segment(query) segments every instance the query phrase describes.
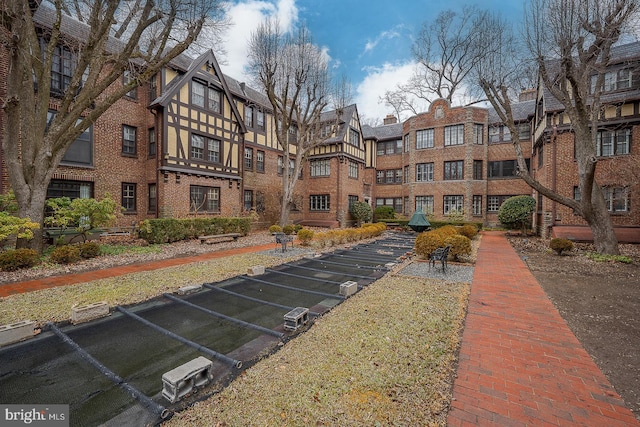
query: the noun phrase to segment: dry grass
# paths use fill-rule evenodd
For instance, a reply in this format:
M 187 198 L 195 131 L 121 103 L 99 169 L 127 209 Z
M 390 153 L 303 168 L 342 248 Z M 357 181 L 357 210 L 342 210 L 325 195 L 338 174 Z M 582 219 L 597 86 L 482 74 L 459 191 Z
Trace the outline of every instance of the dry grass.
M 231 262 L 229 258 L 224 258 L 133 274 L 104 279 L 73 285 L 53 288 L 0 298 L 0 325 L 25 320 L 32 320 L 41 325 L 49 321 L 58 322 L 68 320 L 73 306 L 105 301 L 111 306 L 132 304 L 156 297 L 166 292 L 172 292 L 186 285 L 215 282 L 247 272 L 248 267 L 257 265 L 272 266 L 288 260 L 286 259 L 257 254 L 236 255 Z
M 168 426 L 290 426 L 307 425 L 354 426 L 399 425 L 444 426 L 451 397 L 452 376 L 455 370 L 455 360 L 469 293 L 469 284 L 445 284 L 427 279 L 403 276 L 387 275 L 320 318 L 312 328 L 286 344 L 280 351 L 250 368 L 228 387 L 210 399 L 174 416 Z
M 464 283 L 445 283 L 421 277 L 400 276 L 392 272 L 338 306 L 322 317 L 306 332 L 286 343 L 279 351 L 243 372 L 232 384 L 211 398 L 175 415 L 167 424 L 171 426 L 295 426 L 302 425 L 359 426 L 396 425 L 445 426 L 457 353 L 469 292 L 469 285 Z M 247 254 L 226 258 L 17 295 L 0 299 L 0 325 L 30 318 L 40 324 L 50 321 L 63 321 L 69 318 L 71 306 L 105 301 L 111 306 L 140 302 L 189 284 L 219 281 L 245 272 L 253 265 L 272 266 L 289 260 L 257 254 Z

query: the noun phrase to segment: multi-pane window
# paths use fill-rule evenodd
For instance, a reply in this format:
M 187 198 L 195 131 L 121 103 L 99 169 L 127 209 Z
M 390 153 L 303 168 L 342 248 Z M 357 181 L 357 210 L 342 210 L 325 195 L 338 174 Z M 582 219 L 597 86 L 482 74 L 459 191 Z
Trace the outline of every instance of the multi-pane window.
M 498 195 L 500 196 L 493 195 L 489 195 L 491 196 L 487 196 L 487 211 L 490 212 L 497 212 L 504 201 L 511 197 L 513 197 L 513 195 Z
M 209 110 L 214 112 L 221 113 L 222 109 L 221 108 L 221 92 L 215 89 L 216 88 L 209 87 L 207 93 L 207 105 Z
M 464 144 L 464 125 L 460 124 L 461 125 L 446 126 L 444 129 L 444 145 L 447 146 L 460 145 Z
M 253 207 L 253 196 L 254 194 L 252 190 L 244 190 L 243 200 L 244 202 L 244 210 L 246 211 L 250 211 Z
M 351 178 L 356 178 L 357 180 L 358 176 L 359 168 L 358 163 L 350 160 L 348 164 L 348 176 Z
M 416 149 L 434 148 L 434 129 L 425 129 L 416 131 Z
M 244 113 L 245 111 L 244 117 L 245 125 L 248 127 L 253 127 L 253 108 L 249 106 L 245 106 L 245 108 Z
M 310 195 L 310 211 L 328 211 L 330 208 L 330 195 L 326 194 L 321 195 Z
M 388 206 L 393 207 L 395 212 L 400 213 L 403 211 L 403 197 L 389 197 L 387 198 L 376 198 L 376 206 Z
M 484 141 L 484 125 L 480 124 L 474 124 L 473 127 L 473 143 L 475 144 L 482 145 Z
M 157 153 L 157 148 L 156 135 L 155 128 L 149 128 L 148 131 L 148 156 L 151 157 L 155 157 Z
M 149 100 L 150 102 L 156 99 L 157 95 L 157 75 L 155 75 L 149 80 L 148 85 Z
M 481 160 L 474 160 L 473 163 L 473 179 L 476 180 L 482 180 L 483 178 L 483 161 Z
M 634 70 L 627 68 L 606 72 L 604 76 L 603 89 L 602 87 L 603 92 L 608 92 L 631 88 L 634 84 Z M 597 81 L 597 74 L 591 77 L 591 93 L 594 92 Z
M 52 58 L 51 79 L 51 91 L 58 93 L 64 93 L 71 81 L 75 66 L 75 58 L 69 48 L 62 46 L 57 46 L 54 50 Z
M 445 195 L 443 198 L 443 214 L 446 215 L 463 212 L 464 196 L 460 195 Z
M 472 202 L 472 215 L 477 216 L 481 216 L 482 214 L 482 206 L 483 196 L 481 195 L 473 195 Z
M 244 151 L 244 166 L 245 170 L 253 170 L 253 149 L 251 148 L 245 148 Z
M 209 138 L 196 134 L 192 134 L 191 139 L 191 158 L 194 159 L 205 160 L 211 162 L 220 163 L 220 141 Z
M 406 134 L 404 137 L 404 153 L 409 152 L 409 146 L 410 142 L 409 134 Z
M 489 143 L 510 142 L 511 140 L 511 135 L 510 131 L 508 127 L 503 125 L 494 125 L 489 127 Z
M 278 156 L 277 165 L 277 173 L 278 175 L 282 175 L 284 170 L 284 157 L 282 156 Z
M 157 208 L 157 185 L 154 183 L 150 184 L 148 184 L 148 202 L 147 206 L 148 208 L 148 212 L 155 212 Z
M 191 100 L 192 105 L 203 108 L 205 108 L 206 96 L 206 91 L 207 87 L 203 84 L 194 80 L 192 83 Z
M 628 195 L 627 188 L 623 187 L 602 187 L 604 197 L 607 208 L 610 212 L 628 212 Z
M 383 155 L 402 154 L 402 140 L 397 140 L 393 141 L 379 142 L 377 143 L 377 147 L 376 154 L 380 156 Z
M 349 142 L 351 145 L 358 146 L 360 145 L 360 133 L 356 130 L 350 127 L 349 132 Z
M 425 196 L 416 196 L 415 200 L 416 210 L 421 209 L 425 215 L 429 215 L 434 213 L 434 196 L 430 195 L 429 196 L 423 195 Z
M 404 166 L 403 171 L 404 176 L 403 179 L 403 183 L 408 183 L 410 179 L 410 169 L 408 165 L 406 166 Z
M 544 162 L 544 144 L 542 144 L 537 147 L 538 164 L 538 168 L 540 168 L 543 166 Z
M 416 182 L 428 182 L 434 180 L 434 163 L 417 163 L 416 166 Z
M 221 112 L 221 93 L 214 88 L 208 87 L 204 84 L 197 81 L 192 81 L 191 96 L 191 101 L 192 105 L 210 110 L 211 111 L 219 113 Z
M 597 132 L 597 156 L 602 156 L 604 157 L 609 156 L 629 154 L 630 150 L 631 134 L 631 129 L 621 129 L 623 130 L 610 131 L 602 130 Z
M 52 179 L 49 184 L 47 191 L 46 198 L 52 198 L 67 197 L 71 199 L 84 198 L 93 198 L 93 182 L 89 182 L 75 181 Z
M 220 202 L 219 198 L 220 194 L 220 187 L 210 187 L 191 185 L 190 188 L 190 212 L 220 212 Z
M 121 206 L 124 208 L 124 212 L 127 213 L 136 212 L 136 183 L 122 183 L 121 188 Z
M 488 178 L 507 178 L 516 176 L 518 169 L 517 160 L 505 160 L 503 161 L 495 161 L 489 162 L 488 167 Z M 524 159 L 528 170 L 530 167 L 530 159 Z
M 92 125 L 76 138 L 66 151 L 62 159 L 61 164 L 65 165 L 82 166 L 93 166 L 93 125 Z M 54 118 L 56 113 L 55 111 L 49 111 L 47 117 L 47 128 L 49 127 L 51 122 Z M 79 122 L 82 119 L 78 119 Z
M 381 170 L 377 170 L 379 171 L 376 171 L 376 183 L 379 184 L 383 184 L 385 179 L 385 171 Z
M 133 73 L 129 70 L 125 70 L 123 73 L 123 86 L 125 86 L 133 82 L 135 78 L 134 77 Z M 127 92 L 125 96 L 132 99 L 137 99 L 137 86 L 134 86 L 131 90 Z
M 138 128 L 126 125 L 122 125 L 122 153 L 128 155 L 135 155 L 137 152 L 137 146 L 136 137 L 137 129 Z
M 207 159 L 209 162 L 213 162 L 217 163 L 221 162 L 220 147 L 221 143 L 220 140 L 211 139 L 206 137 L 207 143 Z
M 256 128 L 264 130 L 265 128 L 265 116 L 263 111 L 259 110 L 257 110 L 256 113 Z
M 256 155 L 256 171 L 259 172 L 265 172 L 265 152 L 260 150 L 257 150 Z
M 444 180 L 460 180 L 464 178 L 464 173 L 463 168 L 464 160 L 460 160 L 456 161 L 444 161 Z
M 191 139 L 191 159 L 204 159 L 204 155 L 205 137 L 200 135 L 192 134 Z
M 531 127 L 529 123 L 522 123 L 518 125 L 517 124 L 518 132 L 518 139 L 522 141 L 523 140 L 529 140 L 531 136 Z
M 330 163 L 331 163 L 330 159 L 324 159 L 320 160 L 314 160 L 310 162 L 310 173 L 312 177 L 329 176 L 330 174 Z
M 327 138 L 331 136 L 332 134 L 333 125 L 331 124 L 322 124 L 320 130 L 320 138 L 326 139 Z

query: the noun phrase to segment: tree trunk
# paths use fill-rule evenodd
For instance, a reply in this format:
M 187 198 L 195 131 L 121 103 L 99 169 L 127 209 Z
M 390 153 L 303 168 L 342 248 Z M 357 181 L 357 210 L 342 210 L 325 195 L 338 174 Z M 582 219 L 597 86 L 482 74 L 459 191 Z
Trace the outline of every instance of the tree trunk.
M 43 241 L 42 234 L 44 222 L 44 211 L 42 207 L 45 205 L 46 197 L 46 187 L 33 191 L 26 185 L 21 188 L 13 188 L 18 199 L 28 200 L 19 204 L 19 217 L 24 218 L 28 218 L 32 221 L 39 224 L 41 228 L 34 231 L 34 238 L 30 240 L 19 239 L 17 243 L 17 247 L 28 247 L 42 253 L 43 247 Z

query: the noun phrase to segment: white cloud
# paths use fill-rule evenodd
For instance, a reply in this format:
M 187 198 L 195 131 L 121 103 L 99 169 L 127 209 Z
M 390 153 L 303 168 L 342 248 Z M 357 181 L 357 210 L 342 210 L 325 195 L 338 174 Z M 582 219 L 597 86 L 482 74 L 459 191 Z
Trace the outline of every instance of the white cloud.
M 393 30 L 389 30 L 381 32 L 374 40 L 369 40 L 365 45 L 363 54 L 369 53 L 375 49 L 382 41 L 400 37 L 400 33 L 394 29 Z
M 252 33 L 266 17 L 270 16 L 278 19 L 279 23 L 285 31 L 291 29 L 298 22 L 298 10 L 295 4 L 295 0 L 277 0 L 277 2 L 256 0 L 243 0 L 228 4 L 228 16 L 232 24 L 224 38 L 226 54 L 222 66 L 224 73 L 240 81 L 246 81 L 248 78 L 245 72 L 245 67 L 247 63 L 248 42 Z
M 413 74 L 413 71 L 416 65 L 414 61 L 409 61 L 398 64 L 394 64 L 386 63 L 379 67 L 369 67 L 365 78 L 357 86 L 355 90 L 356 94 L 356 101 L 359 113 L 366 123 L 374 122 L 381 124 L 387 114 L 396 114 L 392 107 L 385 105 L 384 101 L 379 101 L 386 91 L 395 90 L 399 84 L 405 84 Z M 406 119 L 406 117 L 400 117 L 400 121 Z

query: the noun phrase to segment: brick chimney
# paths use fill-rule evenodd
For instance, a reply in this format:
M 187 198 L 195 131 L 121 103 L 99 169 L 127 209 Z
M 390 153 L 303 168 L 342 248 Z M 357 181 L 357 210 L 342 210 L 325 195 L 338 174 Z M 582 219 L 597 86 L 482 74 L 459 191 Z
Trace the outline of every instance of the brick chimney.
M 536 89 L 527 89 L 522 91 L 521 91 L 519 95 L 519 102 L 529 101 L 530 100 L 534 100 L 536 96 Z
M 394 124 L 397 123 L 397 119 L 394 115 L 390 114 L 388 114 L 384 119 L 383 121 L 384 125 Z

